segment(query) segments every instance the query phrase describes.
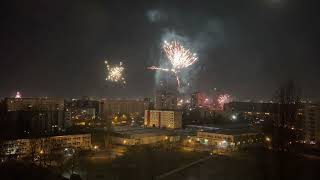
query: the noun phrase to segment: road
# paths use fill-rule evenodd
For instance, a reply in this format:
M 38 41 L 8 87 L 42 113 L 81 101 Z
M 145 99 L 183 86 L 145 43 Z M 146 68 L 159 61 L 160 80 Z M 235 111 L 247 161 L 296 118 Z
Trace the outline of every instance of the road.
M 181 167 L 175 169 L 163 174 L 156 177 L 157 180 L 163 179 L 175 173 L 178 173 L 183 170 L 190 167 L 199 164 L 197 163 L 201 163 L 209 159 L 209 158 L 213 158 L 210 156 L 203 158 L 187 164 Z

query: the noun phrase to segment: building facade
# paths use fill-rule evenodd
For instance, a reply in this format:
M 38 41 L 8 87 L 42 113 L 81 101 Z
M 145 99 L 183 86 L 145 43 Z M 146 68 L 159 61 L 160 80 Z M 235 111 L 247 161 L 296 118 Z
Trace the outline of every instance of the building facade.
M 152 110 L 146 110 L 145 112 L 145 116 L 144 123 L 146 127 L 153 127 L 164 128 L 175 129 L 182 128 L 182 113 L 178 111 L 170 111 Z
M 91 147 L 91 134 L 76 134 L 74 135 L 70 135 L 54 136 L 42 138 L 24 139 L 10 140 L 1 142 L 0 145 L 1 155 L 7 156 L 10 155 L 28 156 L 29 154 L 33 152 L 38 153 L 42 153 L 47 152 L 53 150 L 60 150 L 65 148 L 69 148 L 85 150 L 89 150 Z
M 202 107 L 205 101 L 205 98 L 203 94 L 199 92 L 195 92 L 191 94 L 191 107 L 196 108 Z
M 235 131 L 222 131 L 218 132 L 212 131 L 198 131 L 197 133 L 197 137 L 199 141 L 203 144 L 220 148 L 230 148 L 232 149 L 237 147 L 260 143 L 263 141 L 263 136 L 260 134 L 255 132 Z
M 306 143 L 314 144 L 316 143 L 320 143 L 320 106 L 317 104 L 306 104 L 302 107 L 304 107 L 302 111 L 303 113 L 303 126 L 304 136 Z
M 176 110 L 177 108 L 177 97 L 176 93 L 168 91 L 169 90 L 157 90 L 155 96 L 155 109 L 158 110 Z
M 64 99 L 60 98 L 6 98 L 3 102 L 2 131 L 3 135 L 10 136 L 21 137 L 33 135 L 47 135 L 54 134 L 61 131 L 65 130 L 64 111 Z
M 93 100 L 85 97 L 81 99 L 77 99 L 67 100 L 65 102 L 65 121 L 68 127 L 75 125 L 82 124 L 86 125 L 92 123 L 92 121 L 98 121 L 103 120 L 103 118 L 102 105 L 100 101 L 96 100 Z
M 153 144 L 161 142 L 176 142 L 180 140 L 180 136 L 179 136 L 171 131 L 160 129 L 152 128 L 138 128 L 136 129 L 132 129 L 124 131 L 120 131 L 113 134 L 111 138 L 112 143 L 117 144 L 126 145 L 131 146 L 129 145 L 148 144 Z
M 103 101 L 104 103 L 104 111 L 110 116 L 114 114 L 120 113 L 121 114 L 139 113 L 143 114 L 143 113 L 145 109 L 145 102 L 141 100 L 118 100 L 108 99 Z
M 268 122 L 277 122 L 279 119 L 279 111 L 280 105 L 277 103 L 267 103 L 245 102 L 229 102 L 231 103 L 224 104 L 223 111 L 224 115 L 226 116 L 233 121 L 246 120 L 244 121 L 253 123 L 258 126 L 261 126 L 261 123 Z M 255 124 L 258 123 L 260 124 Z

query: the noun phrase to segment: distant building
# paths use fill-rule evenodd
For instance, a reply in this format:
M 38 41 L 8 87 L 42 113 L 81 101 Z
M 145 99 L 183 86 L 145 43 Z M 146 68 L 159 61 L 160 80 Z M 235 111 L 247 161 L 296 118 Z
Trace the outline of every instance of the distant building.
M 144 112 L 145 108 L 147 108 L 145 101 L 141 100 L 134 100 L 114 99 L 105 99 L 101 101 L 101 107 L 104 121 L 105 121 L 111 126 L 112 125 L 116 126 L 117 125 L 127 125 L 133 123 L 143 124 L 143 119 L 142 119 Z
M 5 109 L 7 112 L 16 111 L 52 111 L 63 110 L 64 108 L 64 99 L 62 98 L 51 98 L 43 97 L 45 98 L 40 97 L 42 98 L 6 98 L 5 101 Z
M 73 117 L 71 117 L 72 121 L 78 114 L 80 116 L 81 114 L 86 113 L 89 117 L 89 115 L 91 116 L 90 119 L 95 119 L 100 120 L 102 116 L 101 103 L 101 102 L 97 100 L 93 100 L 86 98 L 82 98 L 84 99 L 74 99 L 67 101 L 65 101 L 65 107 L 66 111 L 71 113 Z M 92 113 L 93 111 L 93 115 Z
M 92 121 L 95 120 L 100 120 L 101 116 L 100 112 L 101 112 L 100 102 L 92 100 L 84 99 L 76 100 L 78 99 L 73 99 L 70 101 L 65 101 L 65 121 L 68 127 L 76 125 L 86 125 Z
M 182 126 L 182 113 L 178 111 L 171 111 L 153 110 L 146 110 L 145 112 L 145 116 L 144 123 L 146 127 L 152 127 L 165 128 L 174 129 L 181 128 Z
M 224 148 L 226 149 L 228 148 L 233 149 L 239 147 L 263 142 L 263 137 L 261 134 L 251 130 L 239 130 L 232 129 L 234 130 L 212 130 L 198 131 L 197 133 L 197 137 L 201 144 L 213 146 L 220 148 Z
M 2 110 L 3 115 L 2 119 L 1 134 L 5 136 L 14 137 L 23 137 L 33 135 L 48 135 L 57 133 L 64 130 L 65 126 L 64 119 L 64 99 L 60 98 L 5 98 L 2 105 L 3 111 Z
M 199 92 L 195 92 L 191 94 L 191 107 L 193 108 L 197 108 L 202 107 L 205 101 L 205 98 L 203 94 Z
M 96 120 L 96 116 L 95 109 L 93 108 L 81 108 L 77 109 L 73 109 L 71 113 L 71 121 L 73 125 L 88 125 L 92 123 L 92 121 Z
M 302 109 L 303 117 L 303 127 L 304 135 L 306 143 L 312 143 L 310 144 L 320 143 L 320 106 L 316 104 L 305 104 L 303 110 Z
M 152 98 L 144 98 L 144 109 L 147 110 L 154 109 L 154 104 L 151 99 Z
M 180 137 L 176 134 L 174 132 L 162 129 L 152 128 L 126 128 L 125 130 L 121 130 L 115 131 L 112 135 L 111 140 L 113 144 L 129 145 L 146 144 L 151 144 L 168 141 L 169 142 L 176 142 L 180 140 Z
M 103 100 L 104 104 L 104 112 L 106 112 L 108 116 L 111 116 L 118 113 L 123 114 L 138 113 L 143 114 L 144 111 L 146 107 L 145 106 L 145 102 L 141 100 L 124 100 L 106 99 L 108 100 Z
M 149 107 L 150 99 L 142 100 L 136 100 L 114 99 L 105 99 L 98 101 L 99 100 L 81 99 L 77 100 L 76 98 L 71 101 L 66 102 L 65 115 L 66 121 L 70 125 L 79 125 L 84 126 L 101 123 L 106 124 L 109 128 L 111 125 L 112 119 L 118 116 L 124 117 L 126 123 L 132 122 L 131 118 L 142 117 L 145 109 Z
M 30 155 L 33 151 L 38 154 L 41 153 L 45 153 L 52 150 L 61 150 L 67 148 L 69 148 L 87 150 L 91 148 L 91 134 L 73 134 L 75 135 L 70 135 L 54 136 L 38 138 L 27 139 L 23 139 L 9 140 L 0 142 L 0 154 L 5 156 L 12 155 L 26 156 Z
M 231 102 L 224 105 L 224 110 L 227 111 L 245 112 L 258 113 L 274 113 L 278 111 L 278 104 L 276 103 L 263 103 L 245 102 Z
M 210 110 L 206 108 L 203 108 L 199 109 L 200 118 L 203 119 L 210 118 L 214 118 L 215 114 L 215 112 L 214 111 L 210 111 Z
M 288 107 L 282 105 L 277 103 L 264 103 L 242 102 L 231 102 L 224 105 L 224 111 L 228 114 L 235 114 L 239 115 L 239 114 L 243 115 L 246 119 L 255 121 L 258 120 L 268 120 L 273 123 L 274 126 L 280 126 L 281 115 L 287 115 L 286 112 L 281 112 L 281 109 L 297 109 L 297 112 L 293 111 L 292 113 L 296 113 L 295 118 L 295 122 L 286 122 L 285 126 L 288 127 L 297 132 L 298 138 L 300 140 L 304 139 L 306 143 L 314 144 L 320 142 L 320 105 L 316 104 L 302 103 L 297 105 L 293 104 L 287 105 Z
M 254 121 L 257 120 L 263 119 L 264 120 L 268 120 L 277 119 L 279 110 L 279 104 L 275 103 L 264 103 L 244 102 L 231 102 L 224 105 L 224 112 L 225 112 L 231 116 L 231 115 L 235 114 L 243 116 L 245 119 Z
M 157 90 L 155 96 L 155 109 L 158 110 L 176 110 L 177 108 L 177 97 L 176 93 L 168 91 L 169 90 Z

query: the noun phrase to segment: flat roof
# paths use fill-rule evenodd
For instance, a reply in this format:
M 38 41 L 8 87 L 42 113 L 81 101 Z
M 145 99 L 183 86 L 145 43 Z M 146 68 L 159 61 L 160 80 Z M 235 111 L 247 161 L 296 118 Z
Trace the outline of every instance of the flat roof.
M 250 128 L 250 125 L 247 123 L 231 123 L 233 124 L 217 125 L 212 124 L 196 125 L 188 125 L 184 126 L 187 128 L 202 129 L 214 130 L 225 129 L 237 129 Z
M 252 129 L 221 129 L 217 130 L 209 130 L 197 131 L 199 132 L 216 133 L 216 134 L 233 135 L 250 134 L 258 134 L 259 132 L 259 131 Z
M 186 128 L 192 129 L 197 131 L 198 132 L 204 132 L 215 133 L 219 134 L 232 135 L 254 133 L 258 133 L 260 132 L 252 128 L 249 124 L 240 123 L 242 124 L 237 123 L 238 124 L 215 125 L 208 124 L 206 125 L 186 125 Z
M 89 132 L 62 132 L 64 133 L 59 133 L 48 135 L 42 135 L 26 136 L 17 136 L 7 137 L 3 137 L 3 140 L 9 140 L 7 141 L 11 140 L 26 139 L 30 139 L 47 138 L 55 137 L 70 136 L 74 136 L 87 135 L 91 135 L 91 133 Z
M 155 128 L 129 128 L 125 130 L 115 131 L 115 133 L 125 136 L 128 136 L 136 138 L 140 137 L 151 136 L 171 135 L 175 134 L 174 131 L 167 130 L 163 129 Z

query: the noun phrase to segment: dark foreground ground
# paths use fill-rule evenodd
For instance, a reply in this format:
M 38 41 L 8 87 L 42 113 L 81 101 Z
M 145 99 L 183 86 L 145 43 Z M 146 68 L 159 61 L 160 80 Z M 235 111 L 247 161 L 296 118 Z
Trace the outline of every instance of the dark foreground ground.
M 297 155 L 286 153 L 276 153 L 260 150 L 256 150 L 252 152 L 240 153 L 236 153 L 231 156 L 219 157 L 215 157 L 179 172 L 166 177 L 164 180 L 209 180 L 213 179 L 218 180 L 273 180 L 320 180 L 320 161 L 317 159 L 310 159 Z
M 38 166 L 35 166 L 29 163 L 20 162 L 16 162 L 12 161 L 13 162 L 9 162 L 1 164 L 0 165 L 0 179 L 3 180 L 67 180 L 61 176 L 60 175 L 55 173 L 51 170 L 47 168 L 43 168 Z
M 221 156 L 211 156 L 207 153 L 198 153 L 164 145 L 159 147 L 145 146 L 141 146 L 130 148 L 124 155 L 120 156 L 113 160 L 107 157 L 111 154 L 103 151 L 90 154 L 84 155 L 74 164 L 75 173 L 79 174 L 83 179 L 94 180 L 110 179 L 119 180 L 152 180 L 168 172 L 200 159 L 205 159 L 205 160 L 186 168 L 173 173 L 167 176 L 161 176 L 163 180 L 237 180 L 241 179 L 246 180 L 320 180 L 320 162 L 319 158 L 307 158 L 301 155 L 286 153 L 277 153 L 268 151 L 261 149 L 254 149 L 247 152 L 238 152 Z M 63 172 L 48 168 L 31 167 L 26 165 L 2 164 L 0 168 L 0 179 L 63 179 L 62 176 L 69 178 L 70 174 L 70 164 L 66 163 L 62 168 Z
M 241 179 L 250 180 L 279 180 L 287 179 L 294 180 L 308 180 L 306 179 L 316 180 L 320 179 L 320 160 L 316 159 L 306 158 L 299 155 L 287 153 L 276 153 L 261 149 L 254 149 L 247 152 L 238 152 L 222 156 L 212 156 L 209 159 L 162 178 L 165 180 L 209 180 L 213 179 L 220 180 L 237 180 Z M 165 147 L 147 147 L 137 147 L 133 149 L 129 149 L 127 153 L 123 156 L 119 157 L 112 161 L 101 158 L 87 159 L 83 159 L 81 163 L 82 167 L 79 167 L 79 174 L 85 179 L 95 179 L 140 180 L 150 180 L 155 179 L 165 173 L 195 161 L 209 156 L 208 153 L 187 152 L 180 149 L 169 149 Z
M 174 148 L 162 147 L 143 146 L 139 147 L 135 147 L 128 149 L 124 155 L 117 158 L 111 161 L 101 155 L 97 158 L 92 158 L 92 157 L 81 159 L 80 166 L 76 168 L 77 173 L 78 173 L 85 179 L 94 179 L 98 180 L 103 179 L 115 179 L 120 180 L 124 179 L 137 180 L 147 180 L 154 179 L 156 176 L 186 164 L 207 156 L 207 153 L 187 152 Z

